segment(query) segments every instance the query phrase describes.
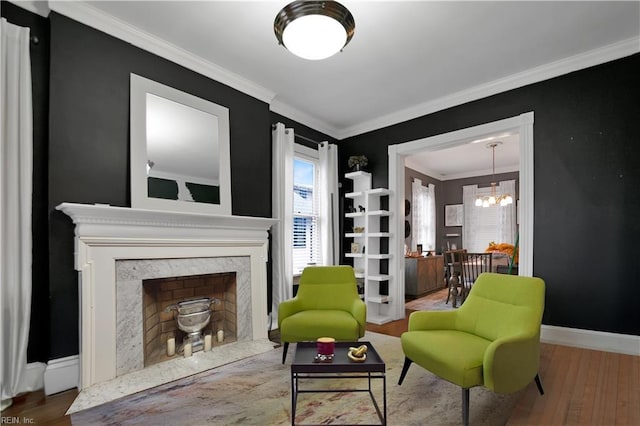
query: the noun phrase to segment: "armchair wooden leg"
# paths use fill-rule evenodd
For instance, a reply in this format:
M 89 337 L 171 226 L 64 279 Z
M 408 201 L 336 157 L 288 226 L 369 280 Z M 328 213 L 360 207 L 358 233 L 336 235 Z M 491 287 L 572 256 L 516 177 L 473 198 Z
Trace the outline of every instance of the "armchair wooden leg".
M 286 358 L 289 345 L 289 342 L 284 342 L 283 346 L 283 350 L 282 363 L 283 365 L 285 362 L 285 360 Z
M 539 375 L 540 374 L 536 374 L 535 379 L 536 384 L 539 391 L 540 395 L 544 395 L 544 392 Z
M 398 385 L 401 385 L 405 377 L 412 362 L 408 357 L 405 357 L 404 365 L 403 366 L 399 380 Z
M 462 388 L 462 414 L 463 424 L 464 426 L 468 426 L 469 424 L 469 388 Z

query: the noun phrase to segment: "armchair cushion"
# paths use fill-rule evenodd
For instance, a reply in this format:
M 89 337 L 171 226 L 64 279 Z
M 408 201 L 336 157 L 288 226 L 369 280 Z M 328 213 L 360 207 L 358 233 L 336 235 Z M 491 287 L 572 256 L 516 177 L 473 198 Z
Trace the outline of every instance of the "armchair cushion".
M 298 312 L 284 319 L 281 328 L 281 340 L 289 342 L 296 342 L 315 339 L 325 336 L 333 337 L 337 340 L 356 340 L 361 337 L 359 323 L 350 312 L 338 310 L 308 310 Z
M 483 381 L 483 367 L 484 353 L 491 342 L 475 335 L 455 330 L 434 330 L 430 331 L 418 331 L 406 334 L 402 340 L 402 345 L 405 356 L 414 362 L 438 376 L 466 388 L 481 385 Z

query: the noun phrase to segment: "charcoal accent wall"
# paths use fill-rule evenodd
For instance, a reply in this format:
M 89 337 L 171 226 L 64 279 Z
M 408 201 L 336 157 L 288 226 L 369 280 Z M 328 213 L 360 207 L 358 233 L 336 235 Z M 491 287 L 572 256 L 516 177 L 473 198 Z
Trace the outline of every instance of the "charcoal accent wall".
M 637 77 L 640 73 L 640 53 L 631 56 L 458 106 L 341 141 L 340 160 L 342 177 L 349 155 L 364 154 L 369 157 L 374 186 L 388 186 L 388 146 L 515 116 L 534 111 L 534 274 L 546 280 L 546 305 L 543 324 L 625 334 L 640 335 L 640 269 L 635 266 L 640 255 L 640 222 L 637 215 L 640 210 L 640 143 L 640 127 L 637 123 L 640 112 L 640 87 Z
M 30 35 L 37 37 L 38 43 L 32 42 L 30 49 L 33 107 L 33 182 L 32 205 L 32 296 L 29 340 L 27 355 L 27 362 L 48 362 L 49 333 L 41 326 L 49 322 L 48 251 L 48 210 L 47 201 L 48 119 L 49 73 L 49 20 L 3 0 L 0 7 L 2 17 L 12 24 L 30 28 Z
M 73 226 L 70 218 L 54 209 L 61 202 L 100 203 L 130 207 L 129 142 L 129 74 L 134 73 L 227 107 L 230 114 L 230 134 L 232 201 L 232 214 L 263 217 L 271 217 L 271 117 L 268 104 L 118 39 L 52 12 L 50 16 L 51 27 L 49 203 L 50 223 L 50 311 L 51 359 L 78 354 L 78 278 L 73 266 Z

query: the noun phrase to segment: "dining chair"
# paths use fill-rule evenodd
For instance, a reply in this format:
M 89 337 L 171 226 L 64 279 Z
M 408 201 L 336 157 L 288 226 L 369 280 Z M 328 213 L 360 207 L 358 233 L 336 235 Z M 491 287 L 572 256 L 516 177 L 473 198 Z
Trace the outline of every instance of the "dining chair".
M 457 296 L 461 293 L 462 289 L 461 272 L 462 274 L 462 254 L 468 251 L 465 249 L 458 249 L 456 250 L 450 250 L 445 252 L 446 276 L 448 292 L 446 303 L 448 303 L 452 299 L 453 308 L 457 306 Z M 458 290 L 460 287 L 460 293 Z
M 461 254 L 461 275 L 460 279 L 461 283 L 461 305 L 465 301 L 473 285 L 481 273 L 486 272 L 492 272 L 492 253 L 472 253 L 466 252 Z

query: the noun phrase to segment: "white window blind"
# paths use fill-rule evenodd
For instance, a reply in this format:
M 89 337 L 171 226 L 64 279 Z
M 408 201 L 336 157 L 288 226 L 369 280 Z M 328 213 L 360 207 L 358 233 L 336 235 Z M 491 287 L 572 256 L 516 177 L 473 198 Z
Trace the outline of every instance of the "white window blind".
M 319 197 L 317 186 L 318 166 L 317 159 L 301 156 L 297 152 L 294 161 L 294 186 L 293 209 L 293 274 L 298 276 L 306 266 L 322 264 L 319 229 L 318 225 Z

